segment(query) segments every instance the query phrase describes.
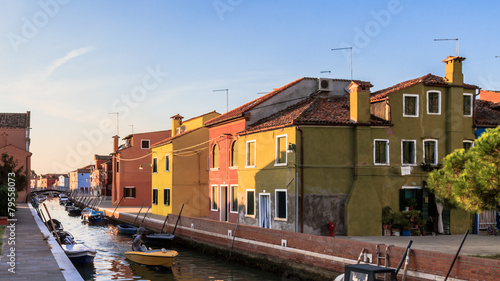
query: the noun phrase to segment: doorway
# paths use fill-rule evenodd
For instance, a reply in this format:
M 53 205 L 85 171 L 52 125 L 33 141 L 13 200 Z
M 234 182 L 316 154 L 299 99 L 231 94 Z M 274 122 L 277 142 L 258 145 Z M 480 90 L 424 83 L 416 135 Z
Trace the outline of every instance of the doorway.
M 259 194 L 259 226 L 265 228 L 271 228 L 270 223 L 271 218 L 270 207 L 270 194 L 268 193 L 263 193 Z
M 228 186 L 226 185 L 221 185 L 220 188 L 220 221 L 224 221 L 227 222 L 228 220 Z

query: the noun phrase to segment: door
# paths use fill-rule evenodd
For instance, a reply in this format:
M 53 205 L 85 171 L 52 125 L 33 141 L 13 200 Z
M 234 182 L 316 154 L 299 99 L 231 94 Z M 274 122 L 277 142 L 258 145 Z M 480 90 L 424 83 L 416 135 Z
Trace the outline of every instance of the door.
M 270 209 L 270 194 L 259 194 L 259 226 L 262 227 L 267 228 L 271 228 L 270 225 L 271 216 Z
M 220 221 L 228 221 L 228 188 L 227 184 L 226 186 L 221 185 L 220 188 Z

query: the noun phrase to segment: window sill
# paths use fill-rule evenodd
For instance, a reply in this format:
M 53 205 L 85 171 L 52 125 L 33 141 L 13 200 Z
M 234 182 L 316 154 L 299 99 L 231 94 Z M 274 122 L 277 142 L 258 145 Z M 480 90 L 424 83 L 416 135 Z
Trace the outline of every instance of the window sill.
M 287 166 L 287 163 L 275 163 L 274 165 L 275 167 L 279 167 L 282 166 L 280 167 Z
M 232 170 L 237 170 L 238 168 L 238 166 L 230 166 L 229 169 Z
M 245 168 L 255 168 L 257 166 L 253 165 L 255 166 L 245 166 Z
M 218 171 L 221 169 L 219 168 L 210 168 L 210 171 Z
M 275 216 L 274 220 L 276 221 L 280 221 L 285 222 L 287 221 L 287 218 L 276 218 Z
M 375 166 L 390 166 L 390 163 L 374 163 Z
M 403 117 L 417 118 L 420 116 L 417 115 L 403 115 Z

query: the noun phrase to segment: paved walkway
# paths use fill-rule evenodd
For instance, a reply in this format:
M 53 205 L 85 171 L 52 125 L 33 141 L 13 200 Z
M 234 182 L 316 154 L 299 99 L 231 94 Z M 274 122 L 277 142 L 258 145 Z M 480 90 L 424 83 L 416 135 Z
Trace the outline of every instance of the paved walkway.
M 28 204 L 18 204 L 15 218 L 18 221 L 10 222 L 15 224 L 15 229 L 11 232 L 10 227 L 5 230 L 3 241 L 2 255 L 0 258 L 0 280 L 23 281 L 41 281 L 78 280 L 82 280 L 79 274 L 64 253 L 53 237 L 45 239 L 50 234 L 36 214 L 35 210 L 30 208 Z M 11 255 L 10 247 L 15 247 L 15 266 L 15 273 L 9 272 Z M 10 236 L 15 238 L 15 245 L 8 245 Z
M 392 245 L 402 247 L 406 247 L 410 239 L 413 240 L 412 249 L 417 249 L 433 251 L 452 254 L 456 254 L 464 235 L 438 235 L 436 236 L 413 236 L 409 237 L 399 236 L 358 236 L 354 237 L 342 236 L 336 238 L 361 241 L 378 244 Z M 471 255 L 483 256 L 500 255 L 500 236 L 490 236 L 482 234 L 476 235 L 469 234 L 460 252 L 461 255 Z M 115 212 L 122 213 L 128 213 L 135 216 L 139 211 L 140 207 L 118 207 Z M 111 204 L 111 200 L 103 200 L 99 206 L 99 208 L 108 210 L 112 212 L 116 207 Z M 158 215 L 153 215 L 150 211 L 146 217 L 163 221 L 165 217 Z M 142 210 L 140 215 L 138 221 L 142 220 L 143 215 L 149 206 L 145 206 Z

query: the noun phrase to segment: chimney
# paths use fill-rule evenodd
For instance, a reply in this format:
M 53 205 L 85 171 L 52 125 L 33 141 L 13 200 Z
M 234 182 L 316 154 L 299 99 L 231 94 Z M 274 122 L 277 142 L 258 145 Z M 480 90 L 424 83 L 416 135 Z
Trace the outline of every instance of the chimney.
M 465 57 L 453 56 L 449 56 L 444 60 L 442 61 L 446 63 L 446 69 L 445 80 L 450 83 L 454 85 L 462 85 L 463 83 L 462 62 L 466 59 Z
M 120 136 L 117 135 L 113 136 L 113 153 L 117 153 L 118 149 L 118 141 L 119 137 Z
M 177 114 L 177 115 L 171 117 L 172 121 L 172 125 L 171 134 L 172 137 L 180 133 L 178 131 L 177 129 L 181 127 L 183 117 L 181 115 Z
M 349 85 L 350 95 L 350 119 L 358 123 L 369 123 L 370 119 L 370 89 L 373 85 L 369 82 L 355 81 L 351 81 L 351 84 Z

